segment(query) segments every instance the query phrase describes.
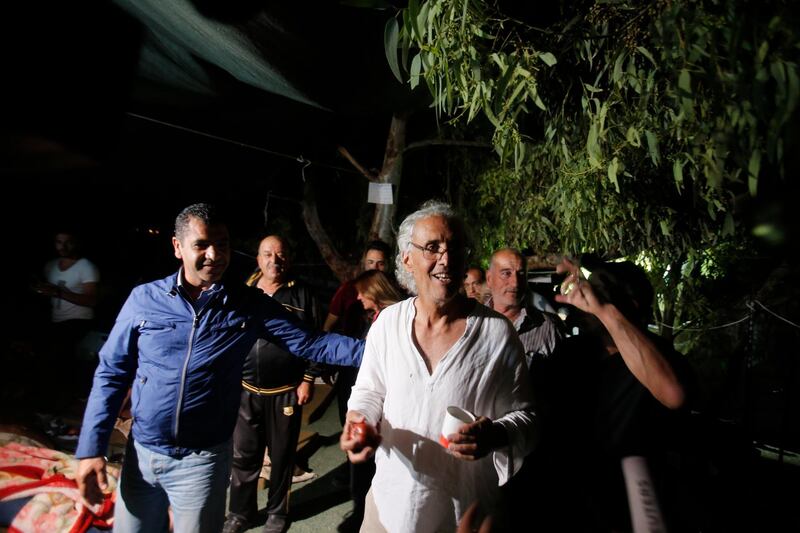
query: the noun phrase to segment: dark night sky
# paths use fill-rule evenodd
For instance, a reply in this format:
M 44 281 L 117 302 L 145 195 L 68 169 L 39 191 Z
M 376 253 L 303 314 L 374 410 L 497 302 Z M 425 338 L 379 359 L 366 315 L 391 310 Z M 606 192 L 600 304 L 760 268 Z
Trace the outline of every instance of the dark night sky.
M 176 266 L 169 241 L 174 215 L 184 206 L 197 201 L 213 201 L 231 213 L 231 229 L 236 247 L 250 253 L 264 229 L 264 206 L 270 191 L 268 232 L 289 233 L 299 249 L 298 263 L 321 264 L 320 258 L 302 226 L 297 203 L 284 198 L 300 198 L 303 186 L 300 162 L 145 121 L 131 116 L 131 112 L 312 161 L 305 173 L 319 191 L 321 217 L 344 253 L 357 253 L 369 215 L 366 180 L 358 174 L 328 167 L 351 168 L 335 149 L 342 144 L 368 168 L 380 167 L 392 109 L 425 108 L 424 95 L 408 93 L 390 74 L 383 51 L 383 26 L 389 14 L 334 5 L 310 15 L 306 5 L 271 7 L 287 29 L 299 32 L 292 36 L 292 47 L 277 53 L 284 74 L 328 110 L 321 110 L 244 85 L 209 65 L 214 95 L 198 95 L 137 77 L 138 56 L 144 33 L 139 23 L 108 2 L 92 1 L 73 6 L 57 2 L 19 3 L 0 22 L 0 52 L 5 72 L 0 98 L 4 120 L 0 128 L 0 174 L 6 187 L 4 217 L 7 244 L 15 259 L 7 271 L 16 284 L 12 301 L 30 305 L 27 284 L 52 254 L 52 232 L 60 225 L 76 226 L 85 236 L 87 255 L 99 265 L 108 295 L 108 315 L 112 315 L 132 284 L 165 274 Z M 409 138 L 415 140 L 437 134 L 434 118 L 421 114 L 409 122 Z M 332 274 L 323 266 L 305 268 L 303 273 L 333 283 Z M 424 164 L 422 154 L 407 157 L 406 173 L 416 174 L 413 166 Z M 248 270 L 253 263 L 239 255 L 233 268 Z

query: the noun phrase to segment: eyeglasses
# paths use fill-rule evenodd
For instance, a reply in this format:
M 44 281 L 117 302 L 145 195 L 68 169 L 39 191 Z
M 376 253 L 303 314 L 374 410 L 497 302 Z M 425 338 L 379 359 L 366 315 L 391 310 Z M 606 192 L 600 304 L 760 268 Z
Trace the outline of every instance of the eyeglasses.
M 456 257 L 461 259 L 469 255 L 471 249 L 456 245 L 446 248 L 442 248 L 441 246 L 434 244 L 430 244 L 423 246 L 410 242 L 409 244 L 421 251 L 423 256 L 427 260 L 438 260 L 446 253 L 448 253 L 450 257 Z

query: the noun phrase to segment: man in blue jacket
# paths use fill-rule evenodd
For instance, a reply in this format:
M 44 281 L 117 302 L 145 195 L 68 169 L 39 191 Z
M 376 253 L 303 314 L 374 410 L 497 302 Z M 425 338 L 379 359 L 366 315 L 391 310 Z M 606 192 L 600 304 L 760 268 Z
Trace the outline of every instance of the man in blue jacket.
M 124 305 L 101 353 L 85 414 L 76 456 L 80 460 L 77 476 L 81 494 L 91 506 L 102 502 L 102 490 L 107 487 L 105 454 L 116 417 L 128 389 L 132 385 L 132 414 L 134 420 L 115 506 L 115 531 L 167 532 L 169 524 L 167 510 L 171 506 L 175 532 L 218 532 L 223 525 L 225 498 L 231 463 L 231 437 L 237 416 L 243 360 L 257 338 L 269 338 L 292 353 L 317 362 L 353 366 L 360 364 L 364 343 L 340 335 L 315 333 L 261 290 L 222 280 L 230 259 L 229 229 L 209 204 L 194 204 L 184 209 L 176 219 L 173 247 L 183 265 L 175 275 L 136 287 Z

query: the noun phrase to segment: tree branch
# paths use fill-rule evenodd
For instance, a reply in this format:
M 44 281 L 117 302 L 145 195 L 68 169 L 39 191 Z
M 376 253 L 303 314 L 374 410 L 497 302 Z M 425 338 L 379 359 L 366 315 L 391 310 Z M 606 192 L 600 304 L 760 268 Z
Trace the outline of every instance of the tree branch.
M 403 151 L 405 153 L 417 149 L 432 146 L 459 146 L 464 147 L 485 148 L 489 149 L 494 148 L 492 144 L 479 141 L 465 141 L 441 139 L 428 139 L 430 140 L 418 141 L 407 145 Z
M 340 154 L 344 157 L 364 176 L 371 182 L 378 182 L 378 177 L 369 171 L 365 168 L 351 155 L 347 149 L 342 146 L 337 147 L 337 149 Z

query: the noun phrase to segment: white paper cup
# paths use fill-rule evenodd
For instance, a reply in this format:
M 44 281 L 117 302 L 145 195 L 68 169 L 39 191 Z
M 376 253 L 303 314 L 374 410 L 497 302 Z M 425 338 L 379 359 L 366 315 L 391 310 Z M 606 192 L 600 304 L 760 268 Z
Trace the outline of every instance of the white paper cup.
M 471 423 L 476 420 L 476 416 L 468 411 L 456 406 L 448 406 L 446 411 L 439 441 L 443 447 L 448 448 L 450 442 L 447 438 L 447 436 L 457 432 L 462 425 Z

